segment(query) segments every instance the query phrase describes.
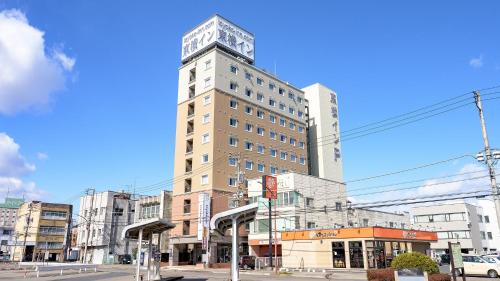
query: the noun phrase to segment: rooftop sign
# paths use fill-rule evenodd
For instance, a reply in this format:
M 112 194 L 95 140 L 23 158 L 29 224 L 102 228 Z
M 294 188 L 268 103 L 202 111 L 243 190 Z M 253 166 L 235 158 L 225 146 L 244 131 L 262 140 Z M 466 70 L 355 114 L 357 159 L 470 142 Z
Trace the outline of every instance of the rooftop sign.
M 185 34 L 182 39 L 182 51 L 181 60 L 184 61 L 206 49 L 215 45 L 222 46 L 243 57 L 252 62 L 254 61 L 254 35 L 248 32 L 218 15 L 215 15 L 191 31 Z

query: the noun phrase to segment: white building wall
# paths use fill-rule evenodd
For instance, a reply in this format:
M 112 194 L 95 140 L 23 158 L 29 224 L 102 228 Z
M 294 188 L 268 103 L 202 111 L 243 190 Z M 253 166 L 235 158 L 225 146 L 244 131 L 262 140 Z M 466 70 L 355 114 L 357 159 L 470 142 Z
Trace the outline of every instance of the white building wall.
M 338 107 L 337 94 L 332 90 L 318 83 L 316 83 L 302 89 L 308 102 L 309 110 L 309 129 L 308 133 L 309 141 L 309 149 L 311 164 L 311 174 L 319 177 L 342 182 L 343 180 L 343 172 L 340 141 L 340 130 L 338 114 Z
M 496 216 L 495 207 L 493 201 L 486 199 L 477 200 L 477 205 L 481 210 L 481 214 L 483 218 L 483 222 L 481 225 L 481 231 L 484 231 L 486 237 L 482 242 L 483 250 L 486 249 L 486 252 L 494 252 L 500 250 L 500 234 L 498 226 L 498 222 Z M 491 233 L 492 238 L 491 239 L 488 237 L 488 233 Z

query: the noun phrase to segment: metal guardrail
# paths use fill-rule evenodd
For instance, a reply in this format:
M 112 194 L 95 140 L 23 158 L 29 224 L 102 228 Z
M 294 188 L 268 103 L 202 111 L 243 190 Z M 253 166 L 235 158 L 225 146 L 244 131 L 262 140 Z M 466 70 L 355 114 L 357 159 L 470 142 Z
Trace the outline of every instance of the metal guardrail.
M 255 268 L 259 270 L 270 266 L 270 261 L 269 257 L 257 257 L 255 263 Z M 272 258 L 273 266 L 277 265 L 279 269 L 280 268 L 282 267 L 282 258 L 280 257 L 277 258 L 277 263 L 275 257 Z
M 60 275 L 63 275 L 63 271 L 66 270 L 79 270 L 79 274 L 83 271 L 87 272 L 87 269 L 93 269 L 95 273 L 96 271 L 97 273 L 97 265 L 89 264 L 67 264 L 63 265 L 36 265 L 35 270 L 37 278 L 39 277 L 40 272 L 55 271 L 60 271 Z

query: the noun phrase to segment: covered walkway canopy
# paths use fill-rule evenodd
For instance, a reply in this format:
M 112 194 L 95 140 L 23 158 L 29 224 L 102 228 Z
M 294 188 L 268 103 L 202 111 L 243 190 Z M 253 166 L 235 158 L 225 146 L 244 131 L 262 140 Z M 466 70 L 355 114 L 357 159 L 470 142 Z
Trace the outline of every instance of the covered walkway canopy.
M 176 224 L 172 224 L 168 219 L 152 218 L 154 219 L 145 220 L 125 227 L 122 232 L 121 239 L 138 239 L 138 247 L 136 259 L 137 260 L 136 281 L 140 281 L 140 259 L 142 243 L 143 238 L 147 238 L 149 242 L 148 255 L 147 280 L 151 280 L 150 268 L 152 252 L 152 240 L 153 234 L 158 234 L 158 242 L 157 244 L 160 248 L 160 241 L 161 233 L 167 230 L 174 228 Z M 154 275 L 153 280 L 161 280 L 160 273 L 160 264 L 158 260 L 156 263 Z
M 239 257 L 238 228 L 240 225 L 248 223 L 254 220 L 258 209 L 258 202 L 243 206 L 231 209 L 217 214 L 213 216 L 210 222 L 210 229 L 212 233 L 217 233 L 223 237 L 225 233 L 231 226 L 232 230 L 232 245 L 231 268 L 231 277 L 232 281 L 237 281 L 239 277 Z

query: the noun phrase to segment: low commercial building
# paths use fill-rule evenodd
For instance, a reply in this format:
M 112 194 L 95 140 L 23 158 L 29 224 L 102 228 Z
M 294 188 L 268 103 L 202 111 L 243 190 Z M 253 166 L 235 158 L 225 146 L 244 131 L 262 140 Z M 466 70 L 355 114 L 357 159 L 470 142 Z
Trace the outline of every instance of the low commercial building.
M 24 200 L 19 198 L 13 198 L 5 197 L 4 203 L 0 203 L 0 253 L 1 251 L 0 260 L 1 260 L 3 255 L 3 259 L 10 259 L 12 253 L 12 247 L 16 241 L 16 234 L 14 230 L 15 228 L 16 220 L 18 209 L 24 202 Z
M 37 201 L 23 203 L 20 207 L 17 216 L 15 231 L 19 236 L 13 250 L 13 261 L 57 261 L 61 262 L 65 260 L 68 252 L 68 248 L 70 244 L 70 232 L 72 213 L 72 205 L 64 204 L 48 203 Z
M 83 260 L 85 255 L 85 244 L 88 243 L 86 256 L 87 262 L 95 264 L 112 263 L 117 263 L 127 254 L 132 254 L 130 242 L 121 240 L 120 236 L 124 227 L 134 222 L 135 202 L 132 198 L 131 194 L 123 192 L 105 191 L 80 197 L 80 207 L 78 215 L 78 227 L 77 244 L 80 248 L 80 260 Z
M 376 211 L 364 209 L 353 209 L 349 207 L 345 184 L 340 182 L 297 173 L 291 172 L 277 175 L 277 189 L 276 212 L 280 215 L 276 216 L 277 242 L 277 249 L 278 257 L 282 256 L 281 239 L 279 232 L 301 230 L 377 226 L 395 228 L 407 228 L 410 224 L 409 213 L 395 213 Z M 248 194 L 250 203 L 259 202 L 259 208 L 255 222 L 249 224 L 250 233 L 248 240 L 250 254 L 263 259 L 269 256 L 269 225 L 274 229 L 274 214 L 273 222 L 269 224 L 268 201 L 262 197 L 262 180 L 258 179 L 248 180 Z
M 419 229 L 424 229 L 436 231 L 438 236 L 438 241 L 431 244 L 433 255 L 440 255 L 448 252 L 448 242 L 460 242 L 463 253 L 484 254 L 495 252 L 500 248 L 500 237 L 493 202 L 483 199 L 472 202 L 457 202 L 446 204 L 439 204 L 415 207 L 411 209 L 412 217 L 415 227 Z
M 159 195 L 153 196 L 145 196 L 140 198 L 135 202 L 135 206 L 134 223 L 138 223 L 155 218 L 166 219 L 171 220 L 172 210 L 172 191 L 161 191 Z M 161 233 L 160 244 L 161 262 L 168 263 L 170 259 L 169 248 L 169 231 L 164 231 L 166 232 Z M 158 239 L 157 238 L 158 234 L 154 234 L 152 241 L 156 248 Z
M 327 229 L 296 231 L 285 231 L 281 233 L 282 245 L 282 262 L 284 268 L 299 268 L 304 269 L 311 268 L 320 269 L 343 268 L 349 269 L 354 268 L 364 269 L 388 267 L 393 259 L 399 254 L 409 252 L 420 252 L 425 254 L 430 250 L 430 243 L 437 241 L 437 236 L 434 232 L 377 227 L 365 227 L 361 228 Z

